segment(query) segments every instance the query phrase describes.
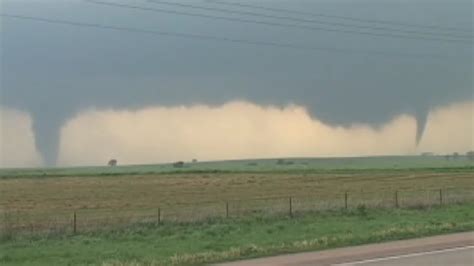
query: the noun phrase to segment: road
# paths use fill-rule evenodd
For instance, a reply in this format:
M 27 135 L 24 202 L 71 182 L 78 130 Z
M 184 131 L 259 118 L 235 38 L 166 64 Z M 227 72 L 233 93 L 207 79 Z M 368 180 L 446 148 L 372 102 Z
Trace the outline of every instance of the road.
M 316 265 L 329 266 L 398 266 L 402 265 L 431 266 L 443 266 L 447 265 L 452 266 L 474 266 L 474 232 L 467 233 L 462 233 L 438 236 L 417 239 L 396 241 L 378 244 L 374 244 L 351 247 L 315 252 L 310 252 L 256 259 L 220 264 L 220 266 L 312 266 Z

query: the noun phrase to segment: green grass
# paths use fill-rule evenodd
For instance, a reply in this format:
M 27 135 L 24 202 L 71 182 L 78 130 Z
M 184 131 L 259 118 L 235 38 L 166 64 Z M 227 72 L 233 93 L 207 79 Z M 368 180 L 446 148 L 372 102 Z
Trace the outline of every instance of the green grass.
M 134 166 L 33 169 L 0 169 L 0 234 L 4 235 L 0 243 L 0 265 L 192 265 L 250 257 L 319 249 L 451 232 L 474 230 L 473 176 L 474 162 L 464 157 L 447 161 L 443 157 L 429 156 L 394 156 L 390 157 L 296 159 L 285 159 L 285 163 L 277 163 L 277 159 L 191 163 L 182 168 L 174 168 L 171 164 Z M 345 192 L 349 195 L 349 208 L 362 203 L 372 206 L 394 207 L 394 191 L 398 191 L 401 207 L 439 204 L 439 189 L 443 189 L 443 203 L 447 206 L 424 209 L 357 209 L 350 212 L 338 211 L 322 211 L 326 203 L 337 209 L 343 206 Z M 121 222 L 120 219 L 145 215 L 155 221 L 158 206 L 163 212 L 164 225 L 159 226 L 139 220 Z M 294 219 L 285 218 L 280 214 L 288 214 L 288 196 L 293 196 L 294 211 L 299 212 Z M 71 235 L 71 215 L 76 210 L 78 215 L 79 235 Z M 258 218 L 247 212 L 238 213 L 239 208 L 246 210 L 258 209 L 261 216 L 277 213 L 281 216 Z M 189 216 L 194 223 L 171 223 L 172 217 L 182 215 Z M 231 219 L 224 219 L 226 202 L 230 202 Z M 278 196 L 279 200 L 255 201 L 251 199 Z M 24 231 L 16 233 L 9 229 L 19 225 Z M 92 222 L 101 218 L 95 231 Z M 52 225 L 66 228 L 49 231 Z M 456 202 L 472 202 L 462 205 L 448 205 Z M 270 207 L 280 212 L 266 211 Z
M 0 240 L 0 265 L 197 265 L 214 262 L 311 250 L 318 250 L 344 246 L 432 235 L 436 234 L 474 230 L 474 202 L 460 205 L 448 205 L 439 207 L 408 209 L 372 209 L 358 208 L 348 211 L 331 211 L 301 214 L 293 218 L 283 217 L 250 217 L 233 220 L 219 219 L 187 224 L 176 224 L 166 223 L 159 226 L 152 224 L 136 225 L 118 230 L 75 235 L 27 236 Z
M 206 173 L 210 172 L 219 173 L 254 172 L 320 172 L 354 170 L 365 170 L 370 169 L 374 170 L 389 169 L 409 170 L 420 169 L 461 168 L 474 169 L 474 161 L 469 159 L 465 156 L 461 156 L 457 159 L 446 160 L 443 156 L 379 156 L 374 157 L 334 158 L 291 158 L 285 159 L 285 163 L 281 164 L 277 164 L 277 159 L 241 160 L 189 163 L 185 163 L 184 168 L 176 168 L 171 164 L 141 165 L 135 165 L 111 167 L 102 166 L 90 167 L 48 168 L 16 169 L 0 169 L 0 178 L 38 177 L 71 176 L 94 176 L 101 175 L 105 176 L 154 174 L 165 173 Z

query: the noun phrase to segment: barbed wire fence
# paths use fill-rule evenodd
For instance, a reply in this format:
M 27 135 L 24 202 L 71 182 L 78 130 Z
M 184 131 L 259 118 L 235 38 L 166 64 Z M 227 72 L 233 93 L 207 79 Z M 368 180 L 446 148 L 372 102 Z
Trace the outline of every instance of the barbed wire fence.
M 359 207 L 370 208 L 418 208 L 459 203 L 474 202 L 474 188 L 444 188 L 442 189 L 391 190 L 364 192 L 346 191 L 346 192 L 322 195 L 288 196 L 268 197 L 245 199 L 236 199 L 224 201 L 213 201 L 167 205 L 157 204 L 155 208 L 113 209 L 96 209 L 56 210 L 49 212 L 39 213 L 3 210 L 1 214 L 0 233 L 3 237 L 21 234 L 73 234 L 93 232 L 139 225 L 159 226 L 164 224 L 179 223 L 190 223 L 204 221 L 212 219 L 235 219 L 253 216 L 285 216 L 292 217 L 311 212 L 334 210 L 351 210 Z

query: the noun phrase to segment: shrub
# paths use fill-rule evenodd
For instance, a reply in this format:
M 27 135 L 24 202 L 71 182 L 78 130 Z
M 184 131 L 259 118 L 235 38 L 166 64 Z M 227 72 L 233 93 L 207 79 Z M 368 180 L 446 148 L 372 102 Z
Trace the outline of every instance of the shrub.
M 177 168 L 181 168 L 184 167 L 184 162 L 183 161 L 180 161 L 173 163 L 173 167 Z

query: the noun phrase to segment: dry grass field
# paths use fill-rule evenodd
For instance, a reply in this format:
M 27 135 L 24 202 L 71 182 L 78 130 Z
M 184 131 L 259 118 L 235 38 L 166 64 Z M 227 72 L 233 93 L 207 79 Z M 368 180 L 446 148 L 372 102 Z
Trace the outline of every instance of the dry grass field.
M 292 211 L 301 211 L 343 208 L 345 193 L 348 193 L 348 205 L 353 208 L 361 204 L 388 207 L 395 207 L 394 192 L 399 191 L 397 197 L 400 205 L 435 204 L 439 202 L 439 189 L 443 189 L 443 202 L 474 200 L 474 187 L 473 170 L 461 168 L 456 170 L 451 169 L 417 170 L 384 170 L 332 171 L 317 173 L 292 172 L 240 173 L 187 173 L 136 175 L 60 177 L 37 178 L 33 177 L 0 179 L 0 209 L 8 222 L 12 225 L 33 231 L 62 225 L 70 230 L 71 214 L 76 211 L 81 230 L 117 223 L 123 224 L 152 219 L 156 219 L 158 207 L 161 220 L 197 220 L 212 217 L 239 216 L 260 211 L 266 213 L 287 212 L 289 208 L 289 197 L 292 197 Z
M 119 176 L 64 177 L 7 179 L 0 180 L 0 206 L 1 210 L 36 212 L 89 209 L 103 209 L 114 210 L 166 206 L 213 201 L 243 200 L 255 198 L 270 197 L 304 196 L 325 198 L 336 197 L 347 191 L 355 193 L 383 193 L 397 190 L 455 188 L 474 187 L 474 172 L 470 170 L 450 171 L 435 171 L 425 170 L 412 172 L 408 171 L 359 171 L 355 173 L 293 173 L 272 173 L 252 174 L 244 173 L 170 174 Z
M 74 174 L 77 169 L 39 170 L 9 170 L 0 175 L 0 264 L 11 265 L 192 265 L 249 257 L 318 249 L 454 232 L 473 230 L 474 168 L 466 166 L 435 167 L 431 165 L 413 168 L 364 168 L 377 163 L 373 161 L 356 164 L 352 169 L 334 168 L 322 168 L 301 169 L 304 164 L 283 166 L 296 168 L 273 170 L 269 167 L 280 167 L 273 162 L 257 163 L 262 169 L 253 171 L 254 164 L 239 163 L 240 170 L 227 163 L 228 171 L 185 169 L 181 171 L 150 172 L 144 168 L 130 170 L 125 167 L 111 170 L 122 172 L 116 174 L 100 171 Z M 387 166 L 394 163 L 385 160 Z

